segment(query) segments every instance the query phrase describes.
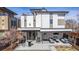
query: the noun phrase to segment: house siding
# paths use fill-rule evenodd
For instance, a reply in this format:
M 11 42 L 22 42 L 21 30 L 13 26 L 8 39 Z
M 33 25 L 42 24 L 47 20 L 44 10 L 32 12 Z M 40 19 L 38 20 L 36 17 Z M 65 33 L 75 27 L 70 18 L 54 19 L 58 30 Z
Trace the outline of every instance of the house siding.
M 33 16 L 27 16 L 27 27 L 33 27 Z
M 36 27 L 41 27 L 41 23 L 42 19 L 41 16 L 43 15 L 39 14 L 37 15 L 36 16 Z
M 49 14 L 42 14 L 42 22 L 41 20 L 42 24 L 41 23 L 42 27 L 40 28 L 50 28 L 50 24 L 49 19 L 50 21 L 49 16 Z
M 39 13 L 35 15 L 32 15 L 30 16 L 30 15 L 28 15 L 26 17 L 27 22 L 26 23 L 28 25 L 26 27 L 39 27 L 39 28 L 65 28 L 65 16 L 58 16 L 58 14 L 57 13 L 54 13 L 54 14 L 44 13 L 44 14 L 43 13 Z M 21 27 L 24 27 L 24 16 L 21 16 Z M 52 24 L 50 24 L 50 19 L 52 19 Z M 63 19 L 60 21 L 59 19 Z M 59 24 L 59 23 L 61 23 Z M 62 24 L 60 25 L 60 24 Z
M 56 14 L 53 14 L 53 28 L 65 28 L 65 24 L 61 25 L 58 24 L 58 19 L 63 19 L 63 23 L 64 22 L 64 18 L 65 16 L 60 17 Z
M 21 16 L 21 27 L 24 27 L 24 16 Z

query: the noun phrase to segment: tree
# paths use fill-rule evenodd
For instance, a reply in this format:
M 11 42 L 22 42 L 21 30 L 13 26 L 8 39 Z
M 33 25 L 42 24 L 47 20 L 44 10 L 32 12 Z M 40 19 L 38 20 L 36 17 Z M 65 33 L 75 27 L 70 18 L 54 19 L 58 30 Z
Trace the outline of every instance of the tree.
M 67 21 L 66 19 L 66 28 L 69 28 L 74 30 L 75 28 L 76 30 L 77 24 L 76 20 L 72 19 L 68 19 Z

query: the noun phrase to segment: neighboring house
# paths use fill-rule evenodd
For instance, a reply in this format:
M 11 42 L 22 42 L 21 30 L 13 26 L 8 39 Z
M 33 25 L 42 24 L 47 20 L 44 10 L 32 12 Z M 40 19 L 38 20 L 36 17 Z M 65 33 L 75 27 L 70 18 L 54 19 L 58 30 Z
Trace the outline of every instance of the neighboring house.
M 4 7 L 0 7 L 0 31 L 8 30 L 13 26 L 11 25 L 13 18 L 14 20 L 14 15 L 18 15 L 16 13 Z
M 65 19 L 64 21 L 65 17 L 65 15 L 69 12 L 67 11 L 48 11 L 45 9 L 31 9 L 33 15 L 27 15 L 29 14 L 23 15 L 22 14 L 20 21 L 21 19 L 20 23 L 21 21 L 21 27 L 17 29 L 20 30 L 21 30 L 26 33 L 26 39 L 28 40 L 32 39 L 30 40 L 35 40 L 39 41 L 48 40 L 51 38 L 58 38 L 58 39 L 62 38 L 65 32 L 69 32 L 73 30 L 71 29 L 66 29 L 65 26 Z

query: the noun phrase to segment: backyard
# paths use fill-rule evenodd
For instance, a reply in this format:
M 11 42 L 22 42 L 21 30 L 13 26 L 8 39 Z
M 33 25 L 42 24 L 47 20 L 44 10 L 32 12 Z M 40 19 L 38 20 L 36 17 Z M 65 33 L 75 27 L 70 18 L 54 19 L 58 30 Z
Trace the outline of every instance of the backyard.
M 28 43 L 29 42 L 25 39 L 24 41 L 24 37 L 22 32 L 19 32 L 14 29 L 9 30 L 11 31 L 4 32 L 0 32 L 0 49 L 2 51 L 77 51 L 77 49 L 73 48 L 75 47 L 71 45 L 67 40 L 68 39 L 61 39 L 63 40 L 55 39 L 48 39 L 53 41 L 52 42 L 48 41 L 46 41 L 36 42 L 36 40 L 32 40 L 31 44 L 33 44 L 29 46 Z M 4 38 L 1 39 L 2 36 Z M 4 35 L 3 36 L 3 34 L 4 34 Z M 65 42 L 64 43 L 64 41 L 65 41 Z
M 61 42 L 59 43 L 49 43 L 48 41 L 44 42 L 46 41 L 42 42 L 37 43 L 36 41 L 34 41 L 32 43 L 33 45 L 29 47 L 28 44 L 27 40 L 24 44 L 21 44 L 14 49 L 16 51 L 77 51 L 77 49 L 76 49 L 70 44 L 69 43 L 65 44 Z

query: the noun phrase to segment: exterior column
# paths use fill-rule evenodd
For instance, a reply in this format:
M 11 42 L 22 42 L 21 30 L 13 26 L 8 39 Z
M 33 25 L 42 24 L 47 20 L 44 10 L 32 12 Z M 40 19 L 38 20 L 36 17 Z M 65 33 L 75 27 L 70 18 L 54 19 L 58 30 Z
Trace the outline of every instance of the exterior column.
M 37 42 L 38 42 L 42 41 L 42 37 L 41 32 L 37 32 Z
M 33 40 L 33 32 L 31 32 L 31 40 Z
M 40 41 L 42 41 L 42 32 L 40 32 Z
M 25 32 L 26 40 L 27 42 L 27 32 Z
M 27 32 L 27 40 L 29 40 L 29 32 Z
M 38 35 L 36 30 L 35 33 L 35 39 L 37 42 L 37 35 Z

